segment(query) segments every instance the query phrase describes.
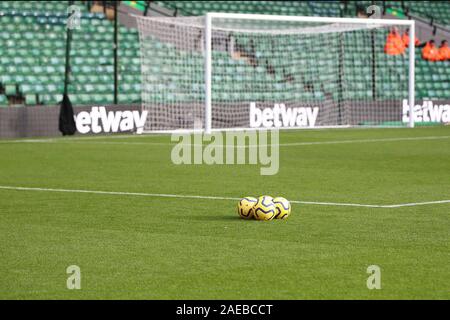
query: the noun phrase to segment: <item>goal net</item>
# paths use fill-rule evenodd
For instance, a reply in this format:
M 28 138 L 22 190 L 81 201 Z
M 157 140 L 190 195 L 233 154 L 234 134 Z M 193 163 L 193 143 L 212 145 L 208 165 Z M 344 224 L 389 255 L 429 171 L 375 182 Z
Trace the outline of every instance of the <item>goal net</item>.
M 394 30 L 401 35 L 405 33 L 414 36 L 414 21 L 390 20 L 252 15 L 215 13 L 199 17 L 137 17 L 140 39 L 142 69 L 142 107 L 149 112 L 145 131 L 203 130 L 207 132 L 214 130 L 257 128 L 303 128 L 353 126 L 413 126 L 413 121 L 409 119 L 410 106 L 414 106 L 414 50 L 405 50 L 403 54 L 389 55 L 384 52 L 388 34 Z

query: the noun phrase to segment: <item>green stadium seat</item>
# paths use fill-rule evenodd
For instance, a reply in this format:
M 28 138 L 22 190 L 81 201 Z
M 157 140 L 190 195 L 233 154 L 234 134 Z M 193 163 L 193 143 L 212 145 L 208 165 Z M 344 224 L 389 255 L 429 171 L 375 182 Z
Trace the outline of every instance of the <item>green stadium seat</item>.
M 25 97 L 25 104 L 28 105 L 37 105 L 38 101 L 37 95 L 35 94 L 26 94 Z
M 17 85 L 15 84 L 5 84 L 5 94 L 9 96 L 15 96 L 17 93 Z
M 4 107 L 8 105 L 8 100 L 6 96 L 2 94 L 0 94 L 0 107 Z
M 56 105 L 60 102 L 62 101 L 62 95 L 58 94 L 41 94 L 43 95 L 39 95 L 39 102 L 45 105 Z M 73 101 L 72 102 L 73 104 Z
M 119 102 L 122 103 L 140 103 L 141 96 L 139 95 L 141 94 L 129 93 L 125 93 L 123 94 L 119 94 Z

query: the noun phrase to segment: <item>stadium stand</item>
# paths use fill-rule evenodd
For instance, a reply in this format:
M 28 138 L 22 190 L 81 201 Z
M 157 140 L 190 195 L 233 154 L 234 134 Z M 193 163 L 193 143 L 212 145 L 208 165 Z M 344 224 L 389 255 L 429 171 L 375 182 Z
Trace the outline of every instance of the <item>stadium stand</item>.
M 65 44 L 65 25 L 67 1 L 0 1 L 0 105 L 54 105 L 60 101 L 64 80 Z M 113 24 L 101 13 L 89 13 L 85 2 L 77 1 L 82 10 L 83 30 L 74 30 L 71 54 L 71 76 L 69 90 L 73 105 L 100 104 L 109 104 L 113 102 L 114 75 L 113 56 Z M 292 15 L 333 16 L 355 16 L 357 6 L 369 6 L 373 1 L 244 1 L 153 1 L 159 6 L 177 10 L 178 15 L 201 15 L 208 11 Z M 139 103 L 141 94 L 141 79 L 138 35 L 137 30 L 120 26 L 119 33 L 120 44 L 119 51 L 119 103 Z M 432 62 L 422 60 L 420 49 L 416 49 L 416 86 L 417 98 L 450 98 L 450 61 Z M 347 92 L 352 98 L 372 97 L 372 89 L 364 87 L 359 79 L 367 77 L 368 67 L 360 62 L 373 53 L 370 48 L 355 51 L 345 56 L 345 83 L 352 90 Z M 406 56 L 387 56 L 383 52 L 385 37 L 375 39 L 377 46 L 377 95 L 386 95 L 388 91 L 383 89 L 383 79 L 389 77 L 401 81 L 406 81 L 404 70 L 407 65 Z M 450 6 L 449 2 L 426 1 L 406 2 L 407 9 L 450 25 Z M 267 76 L 264 66 L 265 51 L 270 48 L 257 48 L 260 73 L 244 72 L 246 68 L 254 68 L 243 61 L 236 62 L 221 52 L 214 53 L 223 66 L 232 65 L 237 68 L 223 68 L 230 71 L 228 77 L 236 77 L 236 83 L 244 81 L 240 74 L 255 74 Z M 183 79 L 167 78 L 171 68 L 182 68 L 183 66 L 170 66 L 158 67 L 155 62 L 154 85 L 159 86 L 165 83 L 179 87 L 185 86 Z M 317 69 L 317 74 L 327 75 L 333 57 L 326 53 L 321 53 L 322 60 L 314 64 L 299 52 L 299 57 L 304 64 Z M 299 96 L 313 94 L 324 98 L 327 88 L 320 88 L 310 92 L 299 92 Z M 283 65 L 277 65 L 280 60 L 275 58 L 271 63 L 278 77 L 283 74 Z M 160 42 L 161 55 L 174 54 L 174 50 Z M 185 90 L 186 100 L 191 95 L 201 94 L 199 88 L 189 88 Z M 391 94 L 396 98 L 406 97 L 406 93 L 394 88 Z M 232 99 L 226 89 L 215 93 L 223 99 Z M 401 6 L 402 1 L 385 1 L 386 6 L 396 7 Z M 348 46 L 361 40 L 349 35 L 346 39 Z M 255 95 L 264 94 L 264 88 L 253 88 Z M 195 60 L 203 57 L 190 57 Z
M 65 47 L 66 32 L 65 27 L 67 1 L 0 1 L 0 27 L 3 31 L 0 35 L 0 82 L 4 88 L 4 93 L 13 104 L 24 102 L 26 106 L 39 104 L 53 105 L 60 101 L 64 81 Z M 83 30 L 74 30 L 71 54 L 71 77 L 69 91 L 72 102 L 76 105 L 91 104 L 111 104 L 113 100 L 113 26 L 101 13 L 89 13 L 84 3 L 76 2 L 82 10 Z M 140 70 L 138 34 L 136 30 L 120 27 L 120 37 L 122 44 L 119 53 L 122 59 L 119 78 L 121 82 L 119 103 L 128 103 L 140 101 Z M 1 98 L 0 103 L 5 104 L 8 100 Z
M 296 91 L 296 98 L 310 100 L 309 95 L 314 95 L 314 99 L 324 99 L 327 93 L 337 94 L 336 88 L 317 88 L 312 85 L 313 89 L 309 90 L 304 90 L 305 83 L 313 83 L 315 79 L 307 77 L 319 76 L 326 78 L 336 74 L 334 59 L 337 59 L 337 52 L 321 52 L 319 46 L 314 54 L 321 55 L 322 59 L 317 62 L 310 60 L 311 52 L 306 52 L 291 51 L 287 48 L 275 54 L 271 48 L 256 48 L 256 54 L 260 61 L 269 61 L 279 82 L 283 81 L 284 74 L 282 61 L 288 57 L 298 59 L 310 72 L 306 73 L 304 79 L 295 79 L 288 85 L 290 90 L 286 91 L 284 86 L 272 96 L 263 97 L 268 101 L 292 98 L 289 92 Z M 233 60 L 227 52 L 214 52 L 213 60 L 218 62 L 218 77 L 225 75 L 230 78 L 229 83 L 234 83 L 235 88 L 213 88 L 213 98 L 218 101 L 227 101 L 251 99 L 256 99 L 267 92 L 274 92 L 273 88 L 269 89 L 262 86 L 273 81 L 257 81 L 263 77 L 272 77 L 267 72 L 264 63 L 259 63 L 256 69 L 244 60 Z M 162 95 L 154 89 L 159 87 L 162 91 L 166 86 L 176 88 L 177 100 L 198 100 L 203 95 L 201 88 L 187 86 L 189 79 L 177 78 L 173 74 L 188 74 L 192 77 L 203 78 L 203 73 L 197 69 L 198 74 L 193 74 L 189 64 L 196 65 L 204 58 L 180 52 L 181 55 L 189 56 L 188 60 L 184 60 L 180 65 L 164 65 L 164 58 L 176 51 L 168 45 L 155 40 L 153 44 L 161 55 L 155 57 L 155 63 L 152 67 L 153 74 L 150 85 L 154 87 L 143 89 L 154 94 L 153 101 L 163 100 Z M 384 54 L 382 46 L 376 53 L 380 64 L 376 71 L 377 87 L 376 94 L 380 97 L 401 99 L 407 97 L 407 91 L 401 90 L 401 82 L 407 81 L 407 59 L 403 56 L 389 56 Z M 356 100 L 373 96 L 372 88 L 367 86 L 371 78 L 371 66 L 363 63 L 369 53 L 367 50 L 356 50 L 345 56 L 344 64 L 347 71 L 344 75 L 345 90 L 346 98 Z M 417 86 L 419 96 L 424 97 L 449 97 L 449 77 L 448 68 L 443 68 L 420 59 L 420 48 L 416 48 L 417 63 L 420 67 L 416 76 L 418 80 Z M 345 41 L 349 43 L 363 42 L 358 33 L 347 35 Z M 380 36 L 376 41 L 382 43 L 386 40 Z M 183 72 L 179 72 L 178 68 L 188 68 Z M 329 85 L 336 85 L 331 80 Z M 385 89 L 384 84 L 390 86 Z M 246 90 L 241 89 L 246 86 Z
M 167 8 L 174 9 L 181 15 L 201 15 L 207 12 L 257 13 L 270 14 L 332 16 L 354 16 L 359 6 L 365 8 L 371 5 L 373 1 L 350 1 L 346 2 L 334 1 L 319 1 L 298 2 L 288 1 L 248 1 L 244 2 L 230 1 L 216 1 L 212 2 L 200 1 L 157 1 L 156 3 Z M 370 66 L 364 65 L 363 61 L 368 59 L 372 53 L 370 47 L 360 50 L 361 46 L 356 46 L 352 53 L 345 55 L 345 68 L 344 81 L 347 88 L 346 93 L 350 99 L 360 99 L 373 97 L 373 93 L 381 97 L 406 98 L 408 93 L 400 90 L 400 85 L 389 88 L 383 87 L 388 83 L 400 83 L 400 81 L 407 81 L 407 55 L 391 56 L 384 54 L 383 47 L 387 38 L 379 36 L 375 41 L 377 50 L 376 84 L 377 89 L 375 93 L 366 85 L 371 81 L 360 81 L 365 77 L 371 77 Z M 449 85 L 450 73 L 449 62 L 429 62 L 421 59 L 421 50 L 416 47 L 416 92 L 417 98 L 450 98 Z M 223 68 L 224 71 L 233 70 L 229 75 L 236 84 L 242 85 L 243 81 L 240 75 L 252 74 L 252 67 L 242 61 L 238 61 L 239 67 L 233 69 L 228 66 L 237 64 L 226 55 L 222 56 L 217 52 L 213 60 L 218 61 L 229 68 Z M 312 70 L 311 74 L 320 74 L 326 77 L 333 64 L 328 64 L 330 59 L 337 58 L 319 51 L 317 56 L 322 58 L 317 65 L 308 60 L 309 53 L 300 58 L 305 66 Z M 300 98 L 313 93 L 316 97 L 325 97 L 328 88 L 315 89 L 311 92 L 302 92 L 301 88 L 305 83 L 293 83 L 292 90 L 296 90 Z M 223 100 L 241 99 L 244 97 L 230 97 L 226 88 L 213 93 L 214 99 Z M 364 43 L 364 39 L 359 39 L 357 34 L 349 34 L 346 39 L 346 46 L 351 47 L 353 43 Z M 271 63 L 277 75 L 282 75 L 282 66 L 276 64 L 284 60 L 274 58 Z M 249 88 L 252 95 L 264 94 L 264 88 Z M 159 73 L 155 72 L 155 84 L 168 82 L 166 78 L 157 78 Z M 401 5 L 401 1 L 385 1 L 386 5 L 393 6 Z M 180 87 L 182 82 L 173 79 L 172 87 Z M 264 54 L 264 47 L 257 52 L 260 57 L 269 56 Z M 180 93 L 184 97 L 188 98 L 190 90 Z M 268 76 L 259 65 L 261 72 L 260 76 Z M 257 83 L 256 79 L 249 79 L 247 83 Z M 284 97 L 275 95 L 272 99 L 282 98 Z M 313 79 L 305 79 L 306 83 Z M 228 90 L 236 94 L 236 90 Z M 280 90 L 280 95 L 286 93 Z
M 450 2 L 446 1 L 405 1 L 404 5 L 406 9 L 413 13 L 429 18 L 433 19 L 434 21 L 450 28 Z M 394 7 L 398 6 L 398 2 L 389 1 L 391 6 Z
M 209 1 L 157 1 L 156 3 L 164 7 L 171 9 L 178 9 L 182 15 L 202 15 L 208 12 L 221 12 L 244 13 L 274 14 L 287 15 L 313 15 L 314 12 L 307 2 L 283 1 Z M 319 3 L 317 8 L 322 7 Z
M 355 10 L 359 7 L 366 8 L 374 3 L 383 7 L 389 7 L 406 10 L 433 19 L 438 22 L 450 27 L 450 4 L 446 1 L 244 1 L 158 1 L 154 1 L 158 4 L 164 7 L 172 9 L 178 9 L 182 15 L 202 15 L 207 12 L 257 13 L 266 14 L 298 15 L 315 16 L 330 16 L 334 17 L 345 16 L 355 16 Z

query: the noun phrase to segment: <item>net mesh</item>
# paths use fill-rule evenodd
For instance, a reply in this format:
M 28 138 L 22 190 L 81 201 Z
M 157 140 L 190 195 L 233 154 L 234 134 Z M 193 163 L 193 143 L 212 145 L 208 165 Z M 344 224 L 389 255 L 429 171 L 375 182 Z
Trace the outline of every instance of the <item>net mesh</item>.
M 408 99 L 408 49 L 404 54 L 392 56 L 383 53 L 388 34 L 395 27 L 400 35 L 406 31 L 404 26 L 392 26 L 371 24 L 327 23 L 214 18 L 212 22 L 212 84 L 212 129 L 260 127 L 310 127 L 376 125 L 407 125 L 402 120 L 402 99 Z M 143 89 L 142 96 L 143 108 L 149 112 L 146 130 L 204 129 L 205 100 L 205 17 L 182 17 L 174 18 L 138 17 L 140 35 Z

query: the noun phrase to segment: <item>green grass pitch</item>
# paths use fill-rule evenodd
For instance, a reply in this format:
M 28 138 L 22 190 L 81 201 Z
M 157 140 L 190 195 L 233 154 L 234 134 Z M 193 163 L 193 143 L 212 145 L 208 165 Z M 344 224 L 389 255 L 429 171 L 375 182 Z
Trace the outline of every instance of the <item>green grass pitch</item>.
M 149 196 L 0 189 L 0 299 L 450 299 L 450 268 L 449 251 L 450 203 L 381 208 L 309 204 L 293 204 L 293 213 L 287 221 L 260 222 L 239 220 L 236 210 L 237 201 L 224 200 L 153 197 Z M 322 143 L 280 147 L 280 170 L 277 176 L 261 176 L 258 165 L 208 165 L 175 166 L 170 160 L 171 147 L 170 136 L 110 137 L 24 141 L 0 141 L 0 187 L 18 187 L 232 197 L 254 196 L 265 194 L 301 201 L 385 205 L 450 200 L 450 126 L 412 129 L 350 129 L 315 131 L 285 131 L 280 134 L 281 143 L 338 141 L 342 143 Z M 368 290 L 366 285 L 368 265 L 378 265 L 381 269 L 381 290 Z M 68 290 L 66 269 L 70 264 L 81 267 L 81 290 Z

